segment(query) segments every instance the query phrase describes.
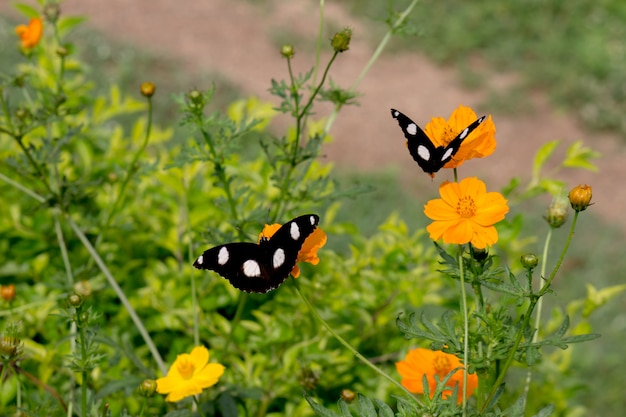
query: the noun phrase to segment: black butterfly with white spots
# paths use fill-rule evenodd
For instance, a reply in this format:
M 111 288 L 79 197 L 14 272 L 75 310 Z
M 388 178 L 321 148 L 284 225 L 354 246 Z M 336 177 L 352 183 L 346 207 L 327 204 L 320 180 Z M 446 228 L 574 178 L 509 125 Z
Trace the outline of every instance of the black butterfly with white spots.
M 407 140 L 407 146 L 410 153 L 413 158 L 424 171 L 432 177 L 438 171 L 448 162 L 452 159 L 459 149 L 463 141 L 468 137 L 470 133 L 486 120 L 486 116 L 482 116 L 467 127 L 446 146 L 435 147 L 431 140 L 419 126 L 408 117 L 396 109 L 391 109 L 391 114 L 398 122 Z
M 319 216 L 312 214 L 308 214 L 296 218 L 282 225 L 271 238 L 262 237 L 259 244 L 248 242 L 229 243 L 206 250 L 192 265 L 198 269 L 212 270 L 230 281 L 233 286 L 245 292 L 265 293 L 275 289 L 285 281 L 296 264 L 298 255 L 307 237 L 311 235 L 319 223 Z

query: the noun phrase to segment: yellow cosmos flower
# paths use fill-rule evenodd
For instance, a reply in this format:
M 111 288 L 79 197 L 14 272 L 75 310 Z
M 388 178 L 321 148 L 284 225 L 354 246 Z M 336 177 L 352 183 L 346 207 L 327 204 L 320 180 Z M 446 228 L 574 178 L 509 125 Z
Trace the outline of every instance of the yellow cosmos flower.
M 17 35 L 20 37 L 22 47 L 28 49 L 35 47 L 39 42 L 42 36 L 43 32 L 43 22 L 41 18 L 32 18 L 28 25 L 18 25 L 15 30 Z
M 197 346 L 192 350 L 190 354 L 184 354 L 178 355 L 168 372 L 167 376 L 156 380 L 157 388 L 157 392 L 161 394 L 168 394 L 165 401 L 172 402 L 176 402 L 193 395 L 200 394 L 202 390 L 216 384 L 224 372 L 225 369 L 223 365 L 216 363 L 208 363 L 209 359 L 209 352 L 207 348 L 203 346 Z
M 436 383 L 435 376 L 436 374 L 441 382 L 449 373 L 455 369 L 463 366 L 459 359 L 454 355 L 422 348 L 417 348 L 408 352 L 404 360 L 396 363 L 397 370 L 402 377 L 401 384 L 411 392 L 419 394 L 424 394 L 423 383 L 423 377 L 426 375 L 428 383 L 429 392 L 432 398 L 436 389 Z M 463 395 L 463 369 L 458 369 L 448 381 L 446 385 L 452 388 L 449 390 L 444 390 L 442 394 L 443 398 L 448 398 L 452 393 L 452 389 L 458 385 L 458 395 L 457 402 L 461 403 Z M 474 374 L 467 374 L 467 380 L 468 384 L 467 389 L 467 397 L 471 396 L 473 392 L 478 386 L 478 377 Z
M 461 165 L 466 160 L 485 157 L 493 153 L 496 147 L 495 133 L 496 131 L 495 125 L 489 115 L 488 118 L 482 123 L 463 141 L 461 146 L 455 155 L 443 168 L 455 168 Z M 425 127 L 424 131 L 436 147 L 441 146 L 445 147 L 468 126 L 475 121 L 478 117 L 472 109 L 461 104 L 452 114 L 447 122 L 444 118 L 438 117 L 434 117 Z
M 306 262 L 316 266 L 320 260 L 317 254 L 318 250 L 326 244 L 327 240 L 326 234 L 320 229 L 316 228 L 311 235 L 306 238 L 297 258 L 296 264 L 290 273 L 294 278 L 298 278 L 300 274 L 300 269 L 297 264 L 299 262 Z M 262 237 L 271 238 L 282 225 L 280 224 L 274 224 L 270 225 L 266 224 L 259 236 L 259 243 Z
M 441 199 L 430 200 L 425 206 L 424 211 L 427 217 L 435 221 L 426 228 L 432 240 L 443 238 L 444 243 L 464 244 L 470 242 L 475 248 L 482 249 L 497 242 L 498 236 L 494 224 L 504 219 L 505 215 L 509 210 L 506 199 L 499 193 L 486 191 L 485 183 L 474 177 L 463 179 L 460 183 L 445 181 L 439 188 Z

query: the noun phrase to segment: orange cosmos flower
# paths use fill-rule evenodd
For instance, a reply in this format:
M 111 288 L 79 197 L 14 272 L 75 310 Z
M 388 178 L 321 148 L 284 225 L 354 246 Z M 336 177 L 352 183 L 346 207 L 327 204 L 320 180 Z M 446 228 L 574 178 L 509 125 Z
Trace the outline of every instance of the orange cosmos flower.
M 459 359 L 454 355 L 438 351 L 434 351 L 422 348 L 417 348 L 408 352 L 404 360 L 396 363 L 397 370 L 402 377 L 401 384 L 411 392 L 419 394 L 424 394 L 423 383 L 424 374 L 427 377 L 429 392 L 432 398 L 436 389 L 436 383 L 435 376 L 436 374 L 441 382 L 449 373 L 455 369 L 463 366 Z M 458 369 L 448 381 L 446 385 L 452 388 L 449 390 L 444 390 L 442 394 L 443 398 L 448 398 L 452 393 L 452 389 L 458 385 L 458 395 L 457 402 L 461 404 L 463 393 L 463 369 Z M 467 397 L 471 396 L 473 392 L 478 386 L 478 377 L 474 374 L 467 374 L 467 380 L 468 384 L 467 389 Z
M 461 165 L 466 160 L 485 157 L 493 153 L 496 146 L 495 134 L 496 130 L 490 115 L 489 117 L 464 139 L 458 151 L 455 155 L 443 168 L 455 168 Z M 436 147 L 441 146 L 445 147 L 468 126 L 475 121 L 478 117 L 472 109 L 461 104 L 452 114 L 448 121 L 440 117 L 434 117 L 425 127 L 424 131 Z
M 207 348 L 203 346 L 197 346 L 188 354 L 179 354 L 170 368 L 166 377 L 156 379 L 156 391 L 161 394 L 168 394 L 165 400 L 169 402 L 177 402 L 189 396 L 200 394 L 206 388 L 215 385 L 224 372 L 225 369 L 223 365 L 216 363 L 209 363 L 209 352 Z
M 28 25 L 18 25 L 15 30 L 17 35 L 20 37 L 22 47 L 28 49 L 35 47 L 39 42 L 42 36 L 43 32 L 43 22 L 41 18 L 32 18 Z
M 474 177 L 463 179 L 460 183 L 445 181 L 439 188 L 441 199 L 430 200 L 425 206 L 424 211 L 427 217 L 435 221 L 426 228 L 432 240 L 443 238 L 444 243 L 464 244 L 470 242 L 475 248 L 482 249 L 497 242 L 498 236 L 494 224 L 504 219 L 505 215 L 509 210 L 506 199 L 499 193 L 495 192 L 487 193 L 485 183 Z
M 327 240 L 326 234 L 320 229 L 316 228 L 311 235 L 306 238 L 297 258 L 296 264 L 290 274 L 295 278 L 298 278 L 300 274 L 300 269 L 297 264 L 299 262 L 306 262 L 316 266 L 320 260 L 317 254 L 318 250 L 326 244 Z M 280 224 L 267 225 L 267 223 L 259 236 L 259 243 L 262 237 L 271 238 L 282 225 Z

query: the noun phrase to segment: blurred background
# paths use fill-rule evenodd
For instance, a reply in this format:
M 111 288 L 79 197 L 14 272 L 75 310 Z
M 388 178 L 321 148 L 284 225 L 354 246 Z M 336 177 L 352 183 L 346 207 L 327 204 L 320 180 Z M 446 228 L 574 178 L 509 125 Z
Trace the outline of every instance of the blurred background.
M 585 297 L 587 282 L 599 287 L 623 283 L 625 275 L 626 189 L 622 183 L 626 174 L 624 141 L 626 128 L 626 2 L 615 0 L 565 2 L 558 0 L 507 1 L 489 0 L 480 2 L 424 0 L 413 11 L 403 35 L 395 38 L 359 85 L 359 105 L 343 109 L 331 131 L 334 141 L 325 147 L 325 159 L 334 164 L 337 181 L 372 186 L 372 191 L 356 201 L 346 201 L 340 215 L 357 222 L 363 231 L 371 232 L 394 210 L 413 228 L 425 224 L 420 206 L 437 194 L 436 184 L 450 173 L 439 173 L 435 183 L 419 169 L 404 147 L 404 139 L 388 111 L 394 106 L 424 126 L 433 115 L 447 117 L 460 104 L 470 106 L 480 114 L 491 114 L 497 127 L 498 148 L 491 158 L 467 162 L 460 175 L 475 174 L 487 182 L 490 189 L 499 189 L 515 177 L 529 179 L 534 155 L 542 144 L 555 139 L 564 141 L 556 155 L 563 155 L 566 145 L 578 140 L 603 154 L 596 162 L 599 172 L 561 170 L 555 174 L 569 188 L 582 182 L 593 186 L 595 204 L 586 212 L 574 239 L 571 255 L 562 275 L 574 282 L 556 282 L 555 307 L 560 300 Z M 77 53 L 85 60 L 104 90 L 113 82 L 134 93 L 141 82 L 149 80 L 157 84 L 157 124 L 177 126 L 177 108 L 169 95 L 216 84 L 217 92 L 214 108 L 224 110 L 232 100 L 253 95 L 269 101 L 270 80 L 286 77 L 286 65 L 279 52 L 282 43 L 294 44 L 296 73 L 312 68 L 319 22 L 319 2 L 307 0 L 277 1 L 247 0 L 173 1 L 163 0 L 69 0 L 62 3 L 62 14 L 83 16 L 87 19 L 77 38 Z M 595 330 L 603 335 L 601 339 L 574 347 L 569 369 L 563 380 L 574 399 L 599 415 L 620 415 L 625 408 L 623 362 L 626 309 L 623 295 L 606 306 L 591 319 Z M 353 84 L 386 30 L 389 3 L 376 0 L 326 1 L 324 39 L 346 26 L 354 30 L 350 50 L 340 56 L 330 75 L 333 81 L 344 88 Z M 16 57 L 14 26 L 22 18 L 8 2 L 0 2 L 0 67 Z M 543 232 L 542 215 L 550 199 L 520 208 Z M 394 10 L 401 10 L 408 2 L 394 2 Z

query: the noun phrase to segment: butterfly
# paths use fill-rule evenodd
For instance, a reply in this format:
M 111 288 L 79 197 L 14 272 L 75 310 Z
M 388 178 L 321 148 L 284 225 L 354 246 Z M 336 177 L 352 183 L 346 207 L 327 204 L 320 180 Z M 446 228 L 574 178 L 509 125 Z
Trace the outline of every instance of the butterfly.
M 319 216 L 312 214 L 297 217 L 281 226 L 270 238 L 262 237 L 259 243 L 243 242 L 230 243 L 217 246 L 207 250 L 197 258 L 193 265 L 197 269 L 213 270 L 226 279 L 235 287 L 246 292 L 264 293 L 275 289 L 285 281 L 296 264 L 299 253 L 307 237 L 313 233 L 319 222 Z
M 486 116 L 482 116 L 467 127 L 460 133 L 446 146 L 435 146 L 430 139 L 420 127 L 408 117 L 396 109 L 391 109 L 391 114 L 398 122 L 407 140 L 407 146 L 411 155 L 421 168 L 432 177 L 438 171 L 448 162 L 452 159 L 459 149 L 464 139 L 486 119 Z

